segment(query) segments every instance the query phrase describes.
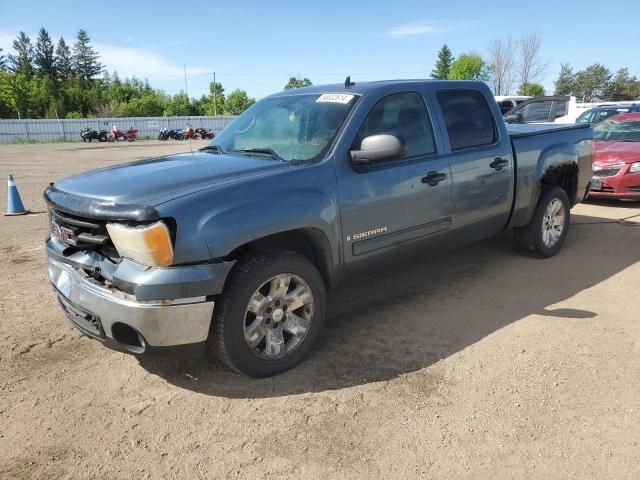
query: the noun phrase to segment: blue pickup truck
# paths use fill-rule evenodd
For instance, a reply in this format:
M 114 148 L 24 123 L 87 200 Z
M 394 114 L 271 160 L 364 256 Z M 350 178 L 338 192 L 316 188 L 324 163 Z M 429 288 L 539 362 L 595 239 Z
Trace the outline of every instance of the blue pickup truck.
M 560 250 L 570 225 L 570 209 L 586 196 L 591 178 L 592 132 L 588 125 L 506 125 L 485 83 L 457 81 L 386 81 L 354 84 L 348 80 L 344 84 L 310 87 L 277 93 L 254 104 L 200 151 L 151 159 L 92 171 L 52 183 L 43 194 L 49 206 L 51 233 L 46 240 L 49 276 L 64 312 L 80 331 L 112 348 L 137 355 L 202 355 L 206 350 L 237 371 L 257 378 L 273 375 L 293 367 L 309 353 L 319 335 L 325 317 L 326 291 L 348 276 L 398 260 L 403 255 L 426 255 L 513 229 L 516 247 L 527 256 L 550 257 Z

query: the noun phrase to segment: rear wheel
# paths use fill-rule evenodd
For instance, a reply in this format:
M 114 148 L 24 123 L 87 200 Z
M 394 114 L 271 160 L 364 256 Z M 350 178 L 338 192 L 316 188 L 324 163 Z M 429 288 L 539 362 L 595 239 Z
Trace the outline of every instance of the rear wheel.
M 277 250 L 251 255 L 239 261 L 227 282 L 224 293 L 216 304 L 209 342 L 210 352 L 216 354 L 221 361 L 234 370 L 253 377 L 266 377 L 286 371 L 299 363 L 309 354 L 324 322 L 326 295 L 324 283 L 315 266 L 300 254 L 291 251 Z
M 107 137 L 106 134 L 104 134 L 100 136 L 99 139 L 100 142 L 105 142 L 107 141 Z
M 526 226 L 514 229 L 514 235 L 517 248 L 523 254 L 542 258 L 554 256 L 561 248 L 568 232 L 570 223 L 570 204 L 566 191 L 559 187 L 551 187 L 543 191 L 531 222 Z

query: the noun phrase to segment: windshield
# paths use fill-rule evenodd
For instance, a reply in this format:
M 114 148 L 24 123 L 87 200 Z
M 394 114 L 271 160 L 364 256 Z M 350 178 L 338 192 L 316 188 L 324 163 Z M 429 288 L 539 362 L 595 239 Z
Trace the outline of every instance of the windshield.
M 291 161 L 310 161 L 322 157 L 330 147 L 337 133 L 355 102 L 355 94 L 303 94 L 269 98 L 260 101 L 244 112 L 228 126 L 208 146 L 222 152 L 234 152 L 246 155 L 268 156 L 278 160 Z
M 626 122 L 622 122 L 610 120 L 605 120 L 594 127 L 594 139 L 604 141 L 640 141 L 640 121 Z

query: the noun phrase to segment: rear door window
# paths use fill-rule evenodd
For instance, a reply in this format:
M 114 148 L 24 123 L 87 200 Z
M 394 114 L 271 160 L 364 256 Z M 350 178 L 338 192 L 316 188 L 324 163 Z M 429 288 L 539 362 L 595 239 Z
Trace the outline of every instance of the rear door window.
M 437 97 L 445 122 L 451 146 L 452 151 L 492 144 L 496 141 L 496 128 L 492 111 L 480 91 L 471 89 L 444 89 L 437 92 Z

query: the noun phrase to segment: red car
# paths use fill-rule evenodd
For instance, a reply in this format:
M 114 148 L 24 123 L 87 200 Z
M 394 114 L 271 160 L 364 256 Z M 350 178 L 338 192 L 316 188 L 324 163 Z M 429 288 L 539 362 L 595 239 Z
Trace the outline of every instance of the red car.
M 610 117 L 594 127 L 594 149 L 593 176 L 589 193 L 589 197 L 604 197 L 622 199 L 640 199 L 640 113 L 627 113 Z

